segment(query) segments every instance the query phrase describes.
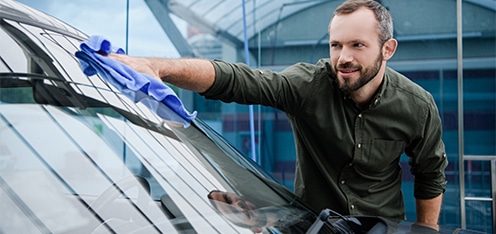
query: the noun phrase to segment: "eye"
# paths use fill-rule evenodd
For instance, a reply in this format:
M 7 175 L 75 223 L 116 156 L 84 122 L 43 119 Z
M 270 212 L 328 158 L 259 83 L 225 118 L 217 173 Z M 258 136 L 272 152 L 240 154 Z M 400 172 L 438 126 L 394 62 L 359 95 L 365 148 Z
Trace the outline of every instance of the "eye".
M 340 46 L 338 43 L 331 43 L 330 46 L 332 48 L 336 48 Z
M 228 204 L 232 204 L 233 201 L 232 200 L 227 194 L 223 194 L 223 197 L 226 203 Z
M 361 43 L 356 43 L 352 45 L 355 47 L 362 47 L 365 45 Z

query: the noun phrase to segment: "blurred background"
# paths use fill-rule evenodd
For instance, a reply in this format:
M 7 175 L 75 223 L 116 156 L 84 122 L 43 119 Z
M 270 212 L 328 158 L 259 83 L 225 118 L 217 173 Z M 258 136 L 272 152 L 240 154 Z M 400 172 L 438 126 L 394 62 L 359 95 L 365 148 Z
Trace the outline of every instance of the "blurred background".
M 495 233 L 496 186 L 496 0 L 382 0 L 381 3 L 391 11 L 395 28 L 394 37 L 400 42 L 397 52 L 388 64 L 432 93 L 437 103 L 443 123 L 443 135 L 450 163 L 447 169 L 448 186 L 444 200 L 439 224 L 464 227 L 490 233 Z M 334 10 L 343 0 L 118 0 L 107 1 L 95 0 L 17 0 L 58 18 L 90 35 L 103 35 L 132 55 L 176 58 L 183 57 L 197 57 L 247 63 L 254 68 L 270 69 L 278 71 L 296 62 L 314 63 L 320 58 L 328 57 L 328 43 L 327 26 Z M 295 153 L 291 128 L 284 113 L 268 107 L 227 104 L 216 101 L 208 101 L 196 94 L 188 91 L 176 89 L 188 109 L 198 111 L 200 117 L 219 132 L 248 157 L 256 161 L 286 187 L 293 189 Z M 408 220 L 415 220 L 415 205 L 413 195 L 413 177 L 409 174 L 408 157 L 403 156 L 401 162 L 403 169 L 403 186 Z

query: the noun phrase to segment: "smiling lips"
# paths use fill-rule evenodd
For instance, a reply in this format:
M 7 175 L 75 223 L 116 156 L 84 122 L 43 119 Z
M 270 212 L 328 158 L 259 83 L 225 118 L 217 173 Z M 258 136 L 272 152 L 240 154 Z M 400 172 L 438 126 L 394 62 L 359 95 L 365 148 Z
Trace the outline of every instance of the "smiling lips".
M 354 64 L 350 62 L 345 62 L 347 63 L 338 64 L 336 68 L 337 72 L 341 77 L 345 78 L 349 78 L 361 70 L 361 66 L 357 65 Z
M 341 77 L 345 78 L 349 78 L 359 71 L 361 69 L 339 69 L 338 72 Z

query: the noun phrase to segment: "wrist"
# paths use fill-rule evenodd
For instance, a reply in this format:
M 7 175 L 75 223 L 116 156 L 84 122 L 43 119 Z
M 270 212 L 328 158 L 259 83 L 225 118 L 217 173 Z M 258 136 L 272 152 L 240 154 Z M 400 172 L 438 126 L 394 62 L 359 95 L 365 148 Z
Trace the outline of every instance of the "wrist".
M 427 227 L 433 229 L 437 231 L 439 231 L 439 225 L 436 223 L 431 223 L 419 221 L 415 222 L 415 224 L 420 226 Z

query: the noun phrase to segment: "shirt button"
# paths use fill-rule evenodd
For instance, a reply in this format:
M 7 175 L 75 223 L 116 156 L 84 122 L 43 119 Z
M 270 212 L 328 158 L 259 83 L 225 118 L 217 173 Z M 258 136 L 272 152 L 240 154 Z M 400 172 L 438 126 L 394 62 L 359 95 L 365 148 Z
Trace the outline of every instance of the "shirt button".
M 343 180 L 339 183 L 344 184 L 345 184 L 345 180 Z
M 355 207 L 352 203 L 351 208 L 351 209 L 355 209 Z
M 443 153 L 442 157 L 445 158 L 446 158 L 446 153 Z
M 356 146 L 360 149 L 361 148 L 361 144 L 360 143 Z
M 362 116 L 361 112 L 358 116 L 360 119 Z

